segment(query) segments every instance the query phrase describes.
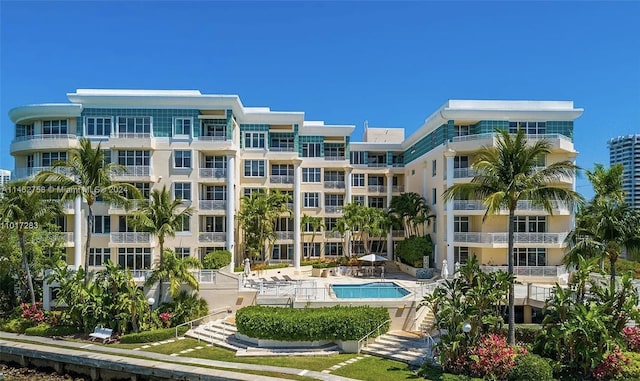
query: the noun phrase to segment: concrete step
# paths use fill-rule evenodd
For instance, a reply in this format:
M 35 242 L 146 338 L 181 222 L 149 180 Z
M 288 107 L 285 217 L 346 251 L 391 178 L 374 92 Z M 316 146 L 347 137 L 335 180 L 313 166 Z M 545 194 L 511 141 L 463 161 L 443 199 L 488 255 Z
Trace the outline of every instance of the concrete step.
M 185 336 L 201 340 L 202 341 L 215 346 L 235 351 L 246 349 L 246 346 L 238 342 L 230 340 L 224 341 L 216 339 L 213 339 L 209 336 L 200 334 L 200 333 L 192 331 L 188 331 Z
M 425 359 L 426 355 L 421 357 L 416 355 L 400 353 L 396 353 L 381 351 L 373 350 L 365 348 L 361 350 L 361 353 L 392 360 L 402 362 L 410 365 L 417 366 L 421 365 Z
M 243 357 L 258 356 L 256 357 L 271 356 L 328 356 L 341 353 L 337 345 L 329 345 L 331 346 L 326 346 L 314 348 L 267 348 L 249 347 L 246 349 L 237 351 L 235 356 Z
M 392 339 L 386 338 L 382 338 L 380 339 L 376 339 L 375 342 L 377 344 L 385 345 L 388 347 L 410 349 L 427 349 L 431 346 L 426 340 L 414 341 L 400 341 Z

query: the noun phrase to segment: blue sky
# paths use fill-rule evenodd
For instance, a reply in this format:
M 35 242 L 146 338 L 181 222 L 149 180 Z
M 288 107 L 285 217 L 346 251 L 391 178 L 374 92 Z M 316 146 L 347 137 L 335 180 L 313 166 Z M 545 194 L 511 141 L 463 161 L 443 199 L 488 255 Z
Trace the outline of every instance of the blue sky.
M 329 123 L 358 125 L 353 140 L 360 141 L 365 119 L 372 126 L 405 127 L 407 136 L 448 99 L 505 99 L 572 100 L 586 111 L 575 125 L 575 143 L 580 167 L 592 168 L 594 161 L 608 165 L 608 138 L 640 132 L 640 26 L 640 2 L 254 2 L 84 1 L 0 1 L 0 168 L 14 169 L 8 146 L 15 131 L 6 113 L 13 107 L 30 103 L 67 102 L 66 93 L 82 88 L 197 89 L 210 94 L 238 94 L 245 106 L 269 106 L 272 110 L 305 111 L 307 120 L 324 120 Z M 592 192 L 584 176 L 578 183 L 578 190 L 589 197 Z

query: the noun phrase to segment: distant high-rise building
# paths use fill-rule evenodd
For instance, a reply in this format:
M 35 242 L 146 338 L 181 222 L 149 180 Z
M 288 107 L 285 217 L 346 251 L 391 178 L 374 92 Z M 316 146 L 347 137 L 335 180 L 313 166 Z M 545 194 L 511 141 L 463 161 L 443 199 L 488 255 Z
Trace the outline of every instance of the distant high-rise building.
M 622 164 L 624 168 L 623 175 L 623 188 L 625 192 L 626 203 L 635 208 L 640 208 L 640 134 L 633 134 L 635 135 L 621 136 L 610 139 L 608 143 L 610 151 L 610 165 Z
M 0 186 L 4 185 L 4 184 L 9 182 L 11 178 L 11 171 L 2 169 L 0 169 Z

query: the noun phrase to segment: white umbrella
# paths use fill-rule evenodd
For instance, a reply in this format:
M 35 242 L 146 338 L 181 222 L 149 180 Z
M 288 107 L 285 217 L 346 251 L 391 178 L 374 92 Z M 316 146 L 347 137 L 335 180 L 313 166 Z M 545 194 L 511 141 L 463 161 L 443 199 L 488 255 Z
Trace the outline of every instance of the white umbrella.
M 374 254 L 369 254 L 358 258 L 358 260 L 362 261 L 373 262 L 378 262 L 385 261 L 389 260 L 385 257 Z

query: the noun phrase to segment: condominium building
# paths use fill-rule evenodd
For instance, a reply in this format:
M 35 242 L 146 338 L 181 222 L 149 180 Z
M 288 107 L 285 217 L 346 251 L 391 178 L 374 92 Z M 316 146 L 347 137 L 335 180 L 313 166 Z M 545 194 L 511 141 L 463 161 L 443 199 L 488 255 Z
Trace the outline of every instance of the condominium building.
M 292 195 L 291 216 L 283 215 L 277 226 L 277 239 L 270 254 L 271 261 L 285 261 L 298 268 L 302 257 L 332 257 L 344 255 L 342 236 L 332 231 L 347 202 L 359 202 L 372 207 L 387 209 L 392 198 L 404 192 L 415 192 L 425 197 L 437 219 L 428 230 L 435 242 L 435 260 L 438 268 L 445 258 L 452 273 L 454 264 L 475 254 L 484 265 L 506 265 L 506 212 L 483 220 L 484 209 L 481 200 L 441 201 L 442 192 L 454 183 L 470 181 L 474 174 L 470 167 L 480 146 L 494 144 L 496 127 L 512 131 L 525 127 L 529 140 L 548 139 L 553 149 L 541 165 L 574 158 L 573 123 L 583 112 L 569 101 L 500 101 L 450 100 L 432 113 L 418 129 L 406 138 L 402 128 L 366 128 L 362 142 L 352 142 L 353 125 L 337 125 L 305 120 L 304 112 L 283 112 L 244 106 L 237 95 L 206 95 L 196 91 L 106 90 L 81 89 L 67 95 L 70 103 L 29 105 L 12 109 L 9 114 L 15 125 L 15 137 L 10 150 L 15 159 L 15 178 L 28 178 L 66 157 L 70 148 L 77 147 L 80 136 L 99 144 L 111 161 L 126 166 L 126 172 L 114 180 L 135 184 L 146 197 L 151 190 L 165 186 L 196 210 L 175 237 L 166 240 L 165 247 L 174 248 L 179 255 L 201 257 L 216 247 L 232 250 L 235 264 L 242 261 L 241 234 L 235 218 L 243 196 L 266 189 L 278 189 Z M 518 266 L 542 270 L 561 264 L 565 237 L 572 224 L 572 210 L 557 202 L 552 216 L 524 199 L 518 207 L 515 244 Z M 118 206 L 96 202 L 90 264 L 98 267 L 108 259 L 135 270 L 149 269 L 157 257 L 157 242 L 148 233 L 136 232 L 127 224 L 126 211 Z M 69 264 L 82 263 L 82 245 L 86 232 L 82 217 L 87 214 L 79 199 L 66 205 L 67 216 L 59 221 L 62 230 L 70 233 L 67 240 Z M 403 231 L 393 231 L 372 245 L 391 259 L 396 241 L 403 239 Z M 299 223 L 304 214 L 323 217 L 325 229 L 315 236 Z M 575 188 L 574 177 L 558 180 L 564 187 Z M 355 254 L 362 252 L 362 245 L 355 241 L 349 251 Z
M 11 171 L 3 169 L 0 169 L 0 188 L 11 180 Z
M 623 173 L 623 188 L 625 192 L 625 200 L 627 204 L 634 208 L 640 208 L 640 134 L 633 134 L 635 135 L 621 136 L 609 140 L 608 145 L 610 152 L 610 165 L 622 164 L 624 168 Z

